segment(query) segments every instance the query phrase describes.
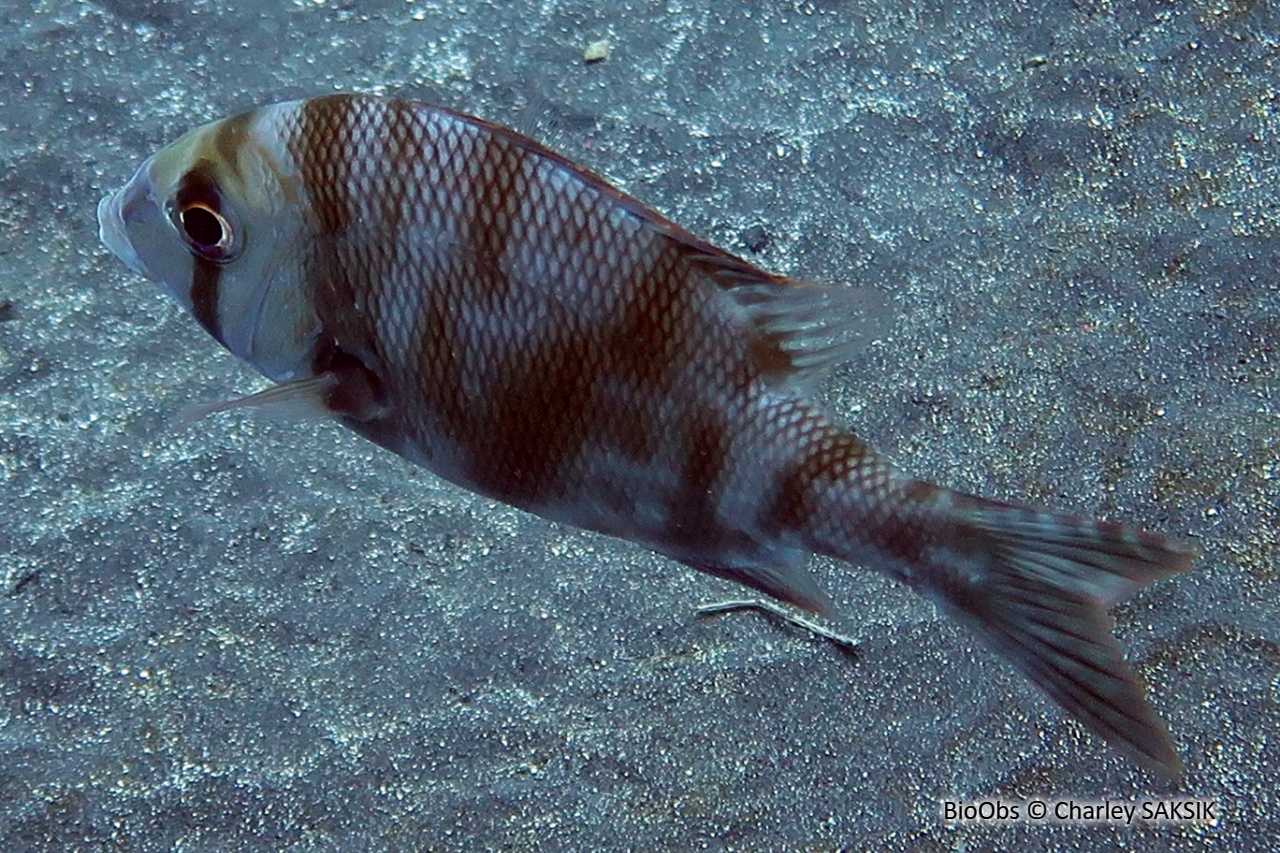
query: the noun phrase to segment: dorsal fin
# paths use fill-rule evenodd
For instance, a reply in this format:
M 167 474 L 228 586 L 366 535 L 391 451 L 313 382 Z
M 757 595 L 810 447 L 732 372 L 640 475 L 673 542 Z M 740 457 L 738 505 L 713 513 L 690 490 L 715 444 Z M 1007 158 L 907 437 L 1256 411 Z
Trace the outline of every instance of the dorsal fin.
M 819 285 L 774 275 L 701 239 L 583 167 L 521 133 L 468 116 L 441 109 L 556 164 L 626 210 L 672 243 L 688 262 L 716 283 L 743 311 L 752 337 L 751 349 L 765 378 L 775 382 L 805 385 L 815 383 L 834 364 L 847 359 L 889 329 L 891 316 L 886 296 L 875 288 Z
M 802 385 L 816 383 L 834 364 L 851 359 L 857 352 L 888 331 L 891 315 L 885 294 L 875 288 L 829 286 L 784 280 L 738 285 L 728 289 L 727 294 L 743 309 L 760 337 L 755 350 L 767 377 L 790 380 Z
M 753 333 L 752 350 L 766 379 L 809 386 L 819 380 L 834 364 L 848 360 L 875 339 L 885 336 L 891 326 L 892 316 L 886 293 L 873 287 L 824 285 L 773 275 L 739 258 L 696 240 L 691 244 L 684 241 L 690 262 L 704 271 L 745 314 Z M 683 235 L 672 234 L 678 241 Z

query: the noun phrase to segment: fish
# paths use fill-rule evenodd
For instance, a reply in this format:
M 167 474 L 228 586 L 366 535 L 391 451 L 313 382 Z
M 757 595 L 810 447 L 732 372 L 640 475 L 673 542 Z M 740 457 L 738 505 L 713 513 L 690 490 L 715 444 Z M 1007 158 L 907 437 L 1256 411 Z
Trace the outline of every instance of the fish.
M 1181 779 L 1181 762 L 1166 725 L 1146 702 L 1144 682 L 1122 654 L 1108 609 L 1139 589 L 1186 570 L 1201 551 L 1194 545 L 1127 525 L 983 498 L 918 479 L 892 465 L 819 403 L 815 383 L 885 330 L 889 298 L 874 287 L 801 281 L 767 271 L 695 236 L 604 179 L 521 133 L 461 112 L 408 98 L 337 94 L 268 105 L 197 127 L 143 161 L 132 178 L 97 206 L 101 241 L 133 271 L 162 285 L 217 342 L 275 383 L 243 398 L 195 407 L 190 418 L 243 407 L 291 417 L 325 417 L 460 486 L 548 519 L 634 542 L 704 573 L 728 579 L 798 608 L 835 618 L 840 611 L 807 565 L 815 554 L 884 574 L 914 589 L 960 621 L 1084 726 L 1140 765 L 1170 780 Z

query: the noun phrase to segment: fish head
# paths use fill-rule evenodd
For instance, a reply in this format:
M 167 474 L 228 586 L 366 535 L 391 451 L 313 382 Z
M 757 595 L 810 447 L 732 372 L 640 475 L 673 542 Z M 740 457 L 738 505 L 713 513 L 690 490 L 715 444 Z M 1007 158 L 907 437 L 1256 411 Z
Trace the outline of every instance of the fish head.
M 278 382 L 307 376 L 315 350 L 319 326 L 302 271 L 308 229 L 297 170 L 278 130 L 280 104 L 198 127 L 144 161 L 129 182 L 100 200 L 98 214 L 101 241 L 133 271 L 160 284 L 227 348 Z

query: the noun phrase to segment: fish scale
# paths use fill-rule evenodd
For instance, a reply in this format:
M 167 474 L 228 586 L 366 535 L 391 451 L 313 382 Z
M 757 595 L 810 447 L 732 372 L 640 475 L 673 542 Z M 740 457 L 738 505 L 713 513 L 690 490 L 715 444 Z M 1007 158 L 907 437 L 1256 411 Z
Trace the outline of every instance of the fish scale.
M 582 168 L 514 131 L 418 101 L 340 94 L 271 106 L 195 129 L 145 162 L 131 181 L 98 206 L 102 239 L 134 270 L 163 284 L 222 343 L 280 385 L 239 400 L 203 407 L 201 414 L 242 406 L 326 416 L 460 485 L 554 520 L 632 540 L 693 567 L 828 615 L 835 605 L 804 565 L 810 552 L 827 555 L 904 581 L 955 615 L 1084 724 L 1145 766 L 1175 778 L 1181 767 L 1165 726 L 1145 701 L 1142 682 L 1118 649 L 1106 609 L 1140 587 L 1188 568 L 1196 548 L 1122 525 L 1000 503 L 916 480 L 891 466 L 814 402 L 809 392 L 817 378 L 884 328 L 886 300 L 873 289 L 799 282 L 766 272 L 690 234 Z

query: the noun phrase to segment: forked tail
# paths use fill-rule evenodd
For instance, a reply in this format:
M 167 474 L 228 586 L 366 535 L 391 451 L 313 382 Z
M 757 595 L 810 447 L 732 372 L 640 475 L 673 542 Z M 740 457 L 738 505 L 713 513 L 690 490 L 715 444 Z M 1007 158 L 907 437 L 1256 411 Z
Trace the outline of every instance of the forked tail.
M 935 537 L 922 555 L 940 569 L 936 575 L 926 570 L 911 579 L 940 597 L 971 624 L 989 645 L 1005 656 L 1059 704 L 1101 737 L 1145 766 L 1176 780 L 1181 777 L 1181 764 L 1164 723 L 1145 702 L 1143 681 L 1126 661 L 1112 633 L 1114 622 L 1106 610 L 1141 587 L 1186 569 L 1199 551 L 1192 546 L 1122 525 L 1014 506 L 939 490 L 933 509 L 945 517 L 940 527 L 952 535 Z

